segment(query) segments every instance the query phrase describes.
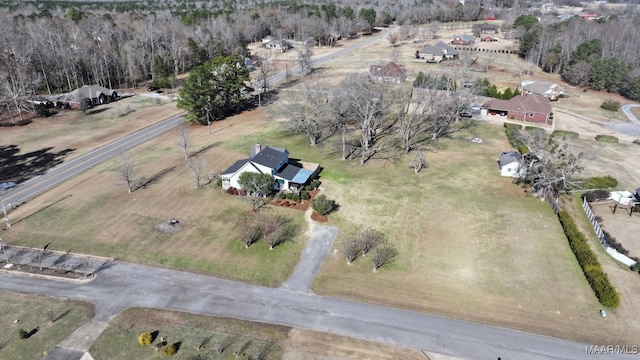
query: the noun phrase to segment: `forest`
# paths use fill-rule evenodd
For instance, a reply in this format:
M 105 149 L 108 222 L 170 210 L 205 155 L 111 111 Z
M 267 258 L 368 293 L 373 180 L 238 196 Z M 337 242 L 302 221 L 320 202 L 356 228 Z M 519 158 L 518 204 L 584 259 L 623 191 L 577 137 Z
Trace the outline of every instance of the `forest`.
M 570 84 L 619 93 L 632 99 L 640 99 L 640 52 L 638 28 L 640 17 L 636 7 L 624 8 L 595 22 L 576 19 L 561 22 L 545 16 L 540 22 L 533 14 L 534 9 L 519 6 L 517 2 L 499 0 L 478 2 L 400 0 L 396 2 L 344 1 L 331 2 L 278 0 L 274 1 L 236 0 L 219 1 L 157 0 L 135 1 L 19 1 L 0 1 L 0 98 L 3 112 L 31 106 L 27 100 L 38 95 L 66 92 L 87 84 L 97 84 L 113 89 L 155 84 L 171 88 L 176 76 L 217 57 L 230 55 L 249 56 L 247 45 L 268 35 L 281 39 L 311 40 L 319 46 L 336 36 L 350 36 L 393 23 L 402 26 L 478 20 L 490 15 L 516 26 L 521 42 L 520 54 L 545 71 L 561 74 Z

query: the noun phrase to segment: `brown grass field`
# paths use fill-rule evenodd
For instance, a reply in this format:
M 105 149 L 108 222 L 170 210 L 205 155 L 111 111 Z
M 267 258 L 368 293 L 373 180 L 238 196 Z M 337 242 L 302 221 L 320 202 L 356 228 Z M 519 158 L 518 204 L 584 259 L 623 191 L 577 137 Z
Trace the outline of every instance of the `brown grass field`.
M 15 293 L 11 292 L 0 291 L 0 324 L 2 324 L 2 331 L 0 331 L 0 358 L 4 359 L 27 360 L 43 358 L 51 349 L 82 324 L 90 319 L 93 315 L 94 309 L 92 304 L 64 299 Z M 37 329 L 32 336 L 27 339 L 21 339 L 17 333 L 21 328 L 28 332 Z
M 283 326 L 258 323 L 232 319 L 206 316 L 170 311 L 161 311 L 150 309 L 133 308 L 125 311 L 116 317 L 90 349 L 90 353 L 98 359 L 157 359 L 159 355 L 152 348 L 139 345 L 136 338 L 143 332 L 158 332 L 157 338 L 166 337 L 168 343 L 180 343 L 180 349 L 176 356 L 182 359 L 192 358 L 198 355 L 208 358 L 222 359 L 249 358 L 278 359 L 288 360 L 301 359 L 327 360 L 332 359 L 428 359 L 424 354 L 416 350 L 323 333 L 292 328 Z M 197 349 L 206 338 L 206 343 L 201 349 Z M 218 352 L 219 348 L 223 348 L 222 353 Z M 161 342 L 157 339 L 153 344 Z M 234 356 L 237 351 L 240 356 Z
M 406 164 L 411 159 L 373 160 L 364 167 L 335 159 L 335 144 L 329 140 L 311 149 L 303 136 L 288 136 L 261 110 L 254 110 L 217 123 L 211 136 L 204 127 L 192 127 L 193 150 L 210 147 L 203 153 L 212 171 L 222 171 L 234 161 L 247 156 L 251 144 L 258 143 L 288 147 L 291 156 L 323 165 L 321 179 L 327 195 L 341 204 L 339 212 L 330 216 L 329 224 L 341 227 L 338 243 L 364 225 L 375 224 L 400 251 L 396 263 L 374 274 L 368 258 L 359 258 L 350 268 L 338 251 L 332 252 L 317 277 L 313 289 L 317 293 L 409 309 L 589 342 L 632 343 L 640 329 L 640 312 L 632 300 L 640 290 L 639 278 L 593 246 L 622 297 L 622 304 L 605 319 L 599 317 L 600 306 L 588 285 L 548 204 L 527 196 L 519 186 L 498 175 L 496 161 L 500 152 L 510 149 L 501 126 L 481 124 L 469 132 L 444 141 L 426 153 L 428 167 L 416 176 Z M 132 150 L 141 173 L 147 176 L 168 170 L 164 176 L 147 188 L 129 194 L 115 180 L 112 160 L 72 179 L 17 209 L 11 216 L 16 225 L 1 235 L 10 244 L 39 247 L 51 241 L 54 249 L 110 256 L 125 260 L 189 270 L 226 278 L 273 286 L 283 282 L 293 269 L 305 242 L 303 214 L 287 209 L 273 209 L 291 215 L 301 226 L 300 237 L 269 252 L 261 242 L 245 250 L 242 243 L 234 238 L 233 221 L 248 214 L 249 206 L 243 199 L 228 196 L 212 185 L 198 190 L 183 164 L 175 133 L 168 133 Z M 638 171 L 628 166 L 627 158 L 638 155 L 640 146 L 629 144 L 602 144 L 587 138 L 574 143 L 587 154 L 585 176 L 612 175 L 625 187 L 636 186 Z M 383 39 L 369 49 L 351 53 L 347 59 L 337 59 L 310 77 L 339 80 L 347 72 L 367 70 L 369 64 L 391 60 L 393 51 L 401 51 L 410 60 L 420 44 L 404 43 L 394 49 Z M 514 57 L 504 56 L 487 75 L 506 86 L 525 79 L 513 75 L 523 65 Z M 184 229 L 171 235 L 158 233 L 153 226 L 175 217 L 183 223 Z M 590 230 L 573 197 L 563 200 L 588 235 Z M 600 105 L 580 95 L 564 105 L 577 112 L 585 104 Z M 2 142 L 12 139 L 26 149 L 36 140 L 17 133 L 9 139 L 0 134 Z M 427 64 L 402 63 L 415 74 Z M 471 135 L 484 139 L 484 144 L 472 144 L 462 139 Z M 79 139 L 92 131 L 89 126 L 76 133 Z M 534 77 L 553 78 L 536 70 Z M 78 149 L 90 147 L 79 140 Z M 107 130 L 114 139 L 118 133 Z

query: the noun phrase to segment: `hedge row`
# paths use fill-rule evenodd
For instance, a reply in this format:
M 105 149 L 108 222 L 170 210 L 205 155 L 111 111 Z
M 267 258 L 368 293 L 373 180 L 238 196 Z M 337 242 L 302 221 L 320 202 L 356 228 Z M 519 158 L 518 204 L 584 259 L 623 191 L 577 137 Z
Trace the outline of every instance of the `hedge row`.
M 504 123 L 506 135 L 510 144 L 515 148 L 522 154 L 525 154 L 529 152 L 529 150 L 525 144 L 518 138 L 522 127 L 521 125 L 509 123 Z
M 564 138 L 567 139 L 578 139 L 580 135 L 576 132 L 565 130 L 554 130 L 551 135 L 553 137 L 559 136 Z
M 595 138 L 596 141 L 611 143 L 618 143 L 619 141 L 617 137 L 609 135 L 597 135 Z
M 601 304 L 611 308 L 615 308 L 619 306 L 620 298 L 615 288 L 610 282 L 606 273 L 604 273 L 596 256 L 591 250 L 583 233 L 579 231 L 575 223 L 569 214 L 565 211 L 560 211 L 558 215 L 559 219 L 572 249 L 582 269 L 585 276 Z

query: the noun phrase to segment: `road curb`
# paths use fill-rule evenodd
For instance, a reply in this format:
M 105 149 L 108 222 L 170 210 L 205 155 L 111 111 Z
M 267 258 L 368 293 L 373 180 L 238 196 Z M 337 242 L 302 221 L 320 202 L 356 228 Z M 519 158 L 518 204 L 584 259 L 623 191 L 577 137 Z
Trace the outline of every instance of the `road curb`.
M 47 250 L 47 252 L 62 255 L 67 255 L 72 257 L 83 258 L 87 258 L 97 260 L 101 260 L 106 262 L 111 261 L 115 261 L 114 258 L 98 256 L 94 255 L 84 254 L 54 250 Z M 42 251 L 42 249 L 15 245 L 4 245 L 4 249 L 21 249 L 36 252 Z
M 90 282 L 96 278 L 96 274 L 94 273 L 89 274 L 83 279 L 76 279 L 57 276 L 46 275 L 22 272 L 18 270 L 10 270 L 0 269 L 0 273 L 7 273 L 5 274 L 24 276 L 39 278 L 49 280 L 71 282 L 81 284 Z

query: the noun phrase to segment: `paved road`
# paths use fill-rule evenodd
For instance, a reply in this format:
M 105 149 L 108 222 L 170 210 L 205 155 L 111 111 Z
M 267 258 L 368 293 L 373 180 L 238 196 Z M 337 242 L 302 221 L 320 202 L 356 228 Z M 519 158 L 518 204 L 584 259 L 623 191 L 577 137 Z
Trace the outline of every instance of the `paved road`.
M 640 107 L 640 104 L 629 104 L 621 107 L 622 112 L 629 118 L 629 120 L 636 124 L 640 125 L 640 120 L 635 117 L 631 112 L 631 108 L 636 107 Z
M 2 198 L 5 205 L 25 202 L 37 195 L 90 168 L 120 153 L 143 143 L 175 127 L 184 122 L 182 116 L 184 113 L 162 121 L 161 121 L 117 140 L 113 142 L 93 150 L 86 154 L 66 162 L 53 168 L 43 175 L 30 179 L 16 187 L 3 194 Z
M 178 310 L 280 324 L 333 333 L 420 349 L 427 351 L 468 359 L 516 359 L 521 360 L 556 359 L 638 359 L 631 356 L 593 355 L 585 356 L 585 344 L 516 331 L 378 306 L 353 302 L 296 291 L 268 288 L 178 271 L 119 262 L 113 266 L 103 270 L 89 283 L 81 284 L 19 276 L 0 273 L 0 288 L 12 291 L 58 296 L 96 303 L 96 322 L 106 322 L 126 308 L 136 306 Z

